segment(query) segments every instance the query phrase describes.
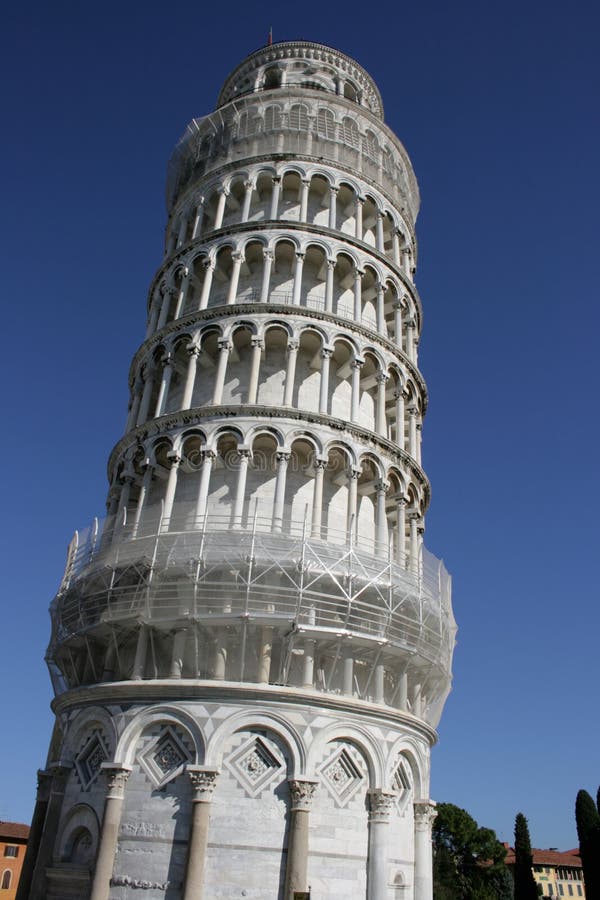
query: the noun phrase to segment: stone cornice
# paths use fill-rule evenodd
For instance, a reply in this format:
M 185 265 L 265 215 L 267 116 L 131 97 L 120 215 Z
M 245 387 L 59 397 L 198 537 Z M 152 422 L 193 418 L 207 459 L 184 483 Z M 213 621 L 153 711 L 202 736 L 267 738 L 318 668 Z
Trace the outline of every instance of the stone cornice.
M 51 705 L 55 715 L 61 715 L 76 707 L 99 704 L 130 704 L 155 702 L 192 701 L 241 701 L 246 705 L 250 699 L 265 709 L 274 706 L 288 705 L 292 708 L 298 706 L 323 709 L 361 717 L 367 714 L 370 722 L 382 725 L 390 724 L 394 727 L 403 726 L 415 733 L 432 747 L 437 741 L 437 731 L 422 720 L 407 712 L 360 700 L 280 685 L 266 685 L 186 679 L 171 680 L 158 679 L 140 681 L 110 682 L 76 688 L 54 698 Z
M 288 316 L 292 315 L 315 320 L 331 322 L 339 326 L 343 330 L 358 334 L 371 341 L 382 346 L 395 356 L 410 374 L 421 391 L 422 401 L 422 414 L 425 415 L 428 405 L 428 391 L 422 374 L 405 353 L 392 341 L 376 332 L 354 322 L 323 311 L 315 310 L 306 307 L 272 303 L 267 304 L 247 303 L 220 306 L 189 314 L 172 322 L 146 340 L 137 350 L 132 360 L 129 373 L 129 388 L 133 389 L 139 366 L 141 362 L 153 348 L 163 342 L 165 338 L 181 331 L 187 331 L 193 323 L 209 322 L 238 315 L 243 316 L 259 315 L 264 316 Z
M 168 434 L 172 429 L 199 423 L 206 419 L 216 419 L 223 423 L 233 418 L 258 419 L 263 421 L 277 419 L 314 424 L 336 431 L 343 431 L 367 446 L 382 451 L 390 459 L 407 467 L 424 490 L 425 510 L 430 501 L 430 483 L 424 471 L 411 456 L 392 441 L 367 429 L 338 418 L 314 412 L 299 410 L 292 407 L 242 404 L 199 407 L 168 414 L 150 420 L 143 425 L 127 433 L 114 447 L 108 460 L 108 475 L 111 482 L 111 473 L 118 459 L 129 448 L 150 437 Z

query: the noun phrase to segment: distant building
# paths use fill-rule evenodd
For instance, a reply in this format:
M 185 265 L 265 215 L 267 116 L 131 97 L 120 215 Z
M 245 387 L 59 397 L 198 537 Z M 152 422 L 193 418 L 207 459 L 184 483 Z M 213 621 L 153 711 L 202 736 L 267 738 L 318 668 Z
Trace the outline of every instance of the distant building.
M 578 849 L 560 851 L 553 849 L 533 849 L 533 872 L 536 883 L 542 887 L 541 898 L 559 898 L 563 897 L 586 898 L 582 864 Z M 515 862 L 514 849 L 509 847 L 507 851 L 506 864 L 510 866 Z
M 14 900 L 21 872 L 30 829 L 27 825 L 9 822 L 0 822 L 0 900 Z

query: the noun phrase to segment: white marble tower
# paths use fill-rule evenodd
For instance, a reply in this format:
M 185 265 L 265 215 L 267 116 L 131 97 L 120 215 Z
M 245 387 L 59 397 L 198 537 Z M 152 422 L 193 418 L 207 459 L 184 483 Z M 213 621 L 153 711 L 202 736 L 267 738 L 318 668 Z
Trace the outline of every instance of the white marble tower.
M 246 897 L 261 900 L 344 898 L 431 900 L 430 750 L 449 685 L 455 630 L 447 571 L 423 546 L 424 516 L 431 488 L 421 465 L 421 426 L 428 394 L 416 360 L 423 313 L 414 282 L 418 188 L 406 150 L 384 123 L 380 91 L 361 66 L 337 50 L 303 40 L 265 47 L 245 59 L 225 81 L 215 112 L 190 123 L 169 164 L 165 256 L 149 289 L 147 335 L 131 362 L 129 415 L 124 435 L 110 455 L 108 516 L 72 540 L 62 587 L 52 605 L 52 635 L 48 657 L 55 693 L 56 726 L 46 768 L 42 772 L 20 899 L 189 900 Z

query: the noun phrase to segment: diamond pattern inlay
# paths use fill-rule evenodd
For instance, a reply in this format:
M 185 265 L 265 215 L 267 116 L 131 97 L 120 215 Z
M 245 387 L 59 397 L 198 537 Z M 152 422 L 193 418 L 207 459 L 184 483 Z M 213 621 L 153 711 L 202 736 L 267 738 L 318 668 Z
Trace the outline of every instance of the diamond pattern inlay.
M 267 745 L 260 737 L 254 737 L 239 748 L 227 761 L 227 765 L 247 794 L 253 797 L 258 796 L 284 768 L 284 763 Z
M 192 761 L 190 755 L 182 743 L 171 729 L 167 728 L 152 741 L 139 756 L 139 763 L 156 786 L 162 786 L 179 774 L 185 764 Z
M 96 778 L 100 770 L 102 763 L 107 760 L 108 756 L 107 752 L 97 733 L 90 739 L 76 759 L 76 767 L 81 781 L 84 787 L 89 787 Z
M 345 806 L 361 786 L 364 780 L 360 768 L 354 760 L 346 747 L 342 747 L 327 761 L 321 769 L 325 784 L 332 796 L 340 806 Z

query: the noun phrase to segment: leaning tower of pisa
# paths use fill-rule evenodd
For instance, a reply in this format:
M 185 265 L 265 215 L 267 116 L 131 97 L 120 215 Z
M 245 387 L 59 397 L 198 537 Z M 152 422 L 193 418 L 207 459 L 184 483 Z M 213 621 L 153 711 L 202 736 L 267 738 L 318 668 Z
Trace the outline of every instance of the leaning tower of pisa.
M 421 463 L 421 425 L 428 394 L 416 360 L 423 313 L 414 282 L 418 188 L 406 150 L 384 123 L 379 89 L 360 65 L 334 48 L 292 40 L 252 52 L 226 79 L 214 113 L 192 120 L 168 164 L 166 250 L 149 290 L 146 335 L 131 363 L 129 412 L 124 435 L 110 454 L 107 515 L 73 537 L 62 584 L 51 608 L 52 632 L 48 658 L 55 694 L 56 725 L 46 768 L 39 773 L 38 794 L 20 898 L 178 900 L 332 898 L 431 900 L 430 748 L 449 687 L 454 634 L 449 574 L 423 546 L 424 516 L 431 490 Z

